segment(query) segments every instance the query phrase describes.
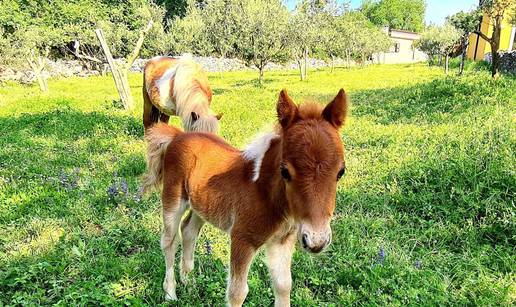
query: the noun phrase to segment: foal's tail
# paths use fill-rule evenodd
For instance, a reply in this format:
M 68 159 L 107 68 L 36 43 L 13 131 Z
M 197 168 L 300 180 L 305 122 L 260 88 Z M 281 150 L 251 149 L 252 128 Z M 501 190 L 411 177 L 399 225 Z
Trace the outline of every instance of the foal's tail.
M 160 190 L 163 178 L 163 163 L 167 147 L 171 142 L 181 131 L 180 129 L 164 124 L 158 124 L 148 129 L 145 138 L 148 147 L 147 152 L 147 172 L 143 178 L 143 190 L 144 194 L 151 191 L 154 188 Z

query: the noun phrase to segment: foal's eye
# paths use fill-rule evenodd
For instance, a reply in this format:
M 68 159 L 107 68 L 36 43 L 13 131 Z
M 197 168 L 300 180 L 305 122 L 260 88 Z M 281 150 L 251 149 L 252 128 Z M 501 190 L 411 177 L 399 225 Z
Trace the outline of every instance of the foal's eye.
M 345 167 L 342 167 L 339 171 L 337 175 L 337 181 L 341 179 L 340 178 L 345 174 Z
M 286 166 L 285 165 L 281 165 L 280 167 L 280 171 L 281 175 L 286 181 L 290 181 L 291 180 L 291 176 Z

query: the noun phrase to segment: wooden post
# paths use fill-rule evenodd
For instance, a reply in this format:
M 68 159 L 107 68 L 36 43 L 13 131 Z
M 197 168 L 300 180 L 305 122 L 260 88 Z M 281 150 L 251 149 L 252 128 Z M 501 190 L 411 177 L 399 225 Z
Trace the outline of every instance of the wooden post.
M 153 22 L 150 20 L 144 30 L 141 31 L 139 38 L 132 52 L 127 58 L 125 63 L 118 64 L 114 60 L 104 36 L 102 29 L 96 29 L 95 32 L 99 41 L 112 73 L 115 84 L 120 98 L 125 109 L 130 111 L 134 106 L 134 101 L 130 89 L 128 78 L 128 72 L 138 55 L 142 46 L 145 36 L 152 26 Z
M 125 109 L 133 109 L 133 102 L 132 97 L 130 92 L 130 88 L 126 87 L 124 81 L 123 83 L 121 72 L 120 74 L 120 69 L 117 64 L 114 60 L 111 53 L 104 36 L 103 29 L 96 29 L 95 32 L 103 50 L 105 56 L 107 60 L 112 73 L 113 78 L 120 98 Z

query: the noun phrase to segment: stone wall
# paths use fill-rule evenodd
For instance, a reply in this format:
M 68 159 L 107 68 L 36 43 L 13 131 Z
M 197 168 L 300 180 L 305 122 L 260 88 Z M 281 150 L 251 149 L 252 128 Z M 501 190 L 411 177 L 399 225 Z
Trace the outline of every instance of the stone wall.
M 516 74 L 516 50 L 505 52 L 500 52 L 500 69 L 502 72 Z M 488 53 L 484 56 L 484 60 L 491 64 L 492 58 L 492 53 Z
M 108 64 L 95 65 L 98 67 L 86 67 L 82 62 L 75 60 L 47 60 L 47 65 L 44 73 L 47 77 L 54 78 L 59 78 L 75 76 L 82 77 L 86 77 L 94 75 L 100 75 L 109 70 Z M 211 72 L 219 72 L 219 66 L 221 71 L 233 71 L 256 70 L 255 66 L 249 68 L 242 60 L 224 58 L 219 60 L 217 57 L 194 57 L 194 60 L 201 64 L 206 71 Z M 33 72 L 27 69 L 17 69 L 0 66 L 0 82 L 5 81 L 14 81 L 24 83 L 30 83 L 34 82 L 36 78 Z M 280 64 L 270 63 L 266 66 L 266 70 L 295 70 L 299 68 L 295 61 L 287 64 Z M 328 67 L 330 65 L 321 59 L 309 59 L 309 69 Z M 148 59 L 137 59 L 133 64 L 129 71 L 136 72 L 142 72 L 144 66 Z M 337 60 L 335 65 L 344 65 L 344 60 Z M 122 59 L 118 59 L 115 61 L 122 61 Z

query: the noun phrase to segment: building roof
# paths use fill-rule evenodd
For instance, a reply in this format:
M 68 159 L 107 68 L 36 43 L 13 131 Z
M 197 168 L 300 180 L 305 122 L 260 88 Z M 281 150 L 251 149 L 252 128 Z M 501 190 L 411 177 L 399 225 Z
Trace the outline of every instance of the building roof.
M 404 30 L 390 29 L 389 30 L 389 36 L 395 38 L 407 39 L 412 40 L 416 40 L 420 38 L 420 34 L 413 32 Z

